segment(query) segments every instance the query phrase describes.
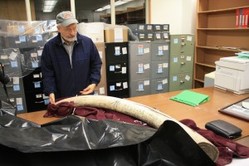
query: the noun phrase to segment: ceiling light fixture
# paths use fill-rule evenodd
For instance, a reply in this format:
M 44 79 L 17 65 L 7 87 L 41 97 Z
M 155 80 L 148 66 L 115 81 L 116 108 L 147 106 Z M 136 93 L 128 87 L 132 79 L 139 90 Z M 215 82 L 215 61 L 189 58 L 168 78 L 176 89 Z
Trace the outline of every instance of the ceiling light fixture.
M 45 0 L 43 4 L 43 12 L 46 13 L 52 12 L 54 8 L 58 1 L 59 0 Z
M 114 3 L 115 5 L 115 7 L 125 4 L 134 0 L 119 0 Z M 107 5 L 103 7 L 96 10 L 94 11 L 98 12 L 101 12 L 105 10 L 109 9 L 112 7 L 109 5 Z

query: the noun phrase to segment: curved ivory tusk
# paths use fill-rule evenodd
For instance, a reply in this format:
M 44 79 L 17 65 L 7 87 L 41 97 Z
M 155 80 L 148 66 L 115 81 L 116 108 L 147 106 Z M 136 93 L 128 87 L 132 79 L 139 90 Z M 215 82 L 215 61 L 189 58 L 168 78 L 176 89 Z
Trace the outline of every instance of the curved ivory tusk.
M 125 99 L 117 98 L 117 97 L 97 95 L 87 95 L 85 96 L 78 96 L 64 99 L 57 102 L 56 104 L 58 104 L 62 102 L 74 102 L 75 106 L 89 106 L 93 107 L 109 109 L 115 111 L 131 116 L 145 122 L 150 125 L 156 128 L 158 128 L 162 125 L 165 120 L 170 120 L 175 122 L 181 126 L 191 137 L 206 153 L 213 161 L 216 161 L 218 157 L 219 153 L 218 149 L 210 142 L 205 138 L 196 132 L 180 122 L 169 116 L 151 107 L 135 102 Z

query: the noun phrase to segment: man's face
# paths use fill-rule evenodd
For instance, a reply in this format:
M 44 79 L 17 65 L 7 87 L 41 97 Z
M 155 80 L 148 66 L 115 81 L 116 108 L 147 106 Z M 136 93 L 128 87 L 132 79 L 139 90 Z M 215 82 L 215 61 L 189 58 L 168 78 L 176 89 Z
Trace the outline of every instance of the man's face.
M 60 33 L 64 40 L 65 40 L 69 42 L 73 42 L 75 39 L 77 32 L 77 24 L 71 24 L 65 27 L 60 25 L 56 28 L 58 28 L 58 32 L 60 32 Z

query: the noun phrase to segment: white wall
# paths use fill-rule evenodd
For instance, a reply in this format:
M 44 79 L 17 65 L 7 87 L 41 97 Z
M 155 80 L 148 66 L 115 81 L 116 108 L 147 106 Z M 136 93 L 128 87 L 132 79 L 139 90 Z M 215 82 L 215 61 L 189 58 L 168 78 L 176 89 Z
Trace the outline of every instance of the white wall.
M 173 34 L 195 34 L 196 11 L 196 6 L 197 0 L 151 0 L 151 22 L 149 23 L 156 24 L 170 24 L 170 33 Z

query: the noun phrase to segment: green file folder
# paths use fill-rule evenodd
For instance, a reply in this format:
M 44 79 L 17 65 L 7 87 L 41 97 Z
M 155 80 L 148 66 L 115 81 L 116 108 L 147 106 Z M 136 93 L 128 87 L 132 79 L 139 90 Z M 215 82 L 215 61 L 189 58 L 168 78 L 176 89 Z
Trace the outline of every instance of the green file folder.
M 208 101 L 209 100 L 209 96 L 204 94 L 199 93 L 188 90 L 185 90 L 180 93 L 170 98 L 172 100 L 186 104 L 193 106 L 197 106 L 203 103 Z

